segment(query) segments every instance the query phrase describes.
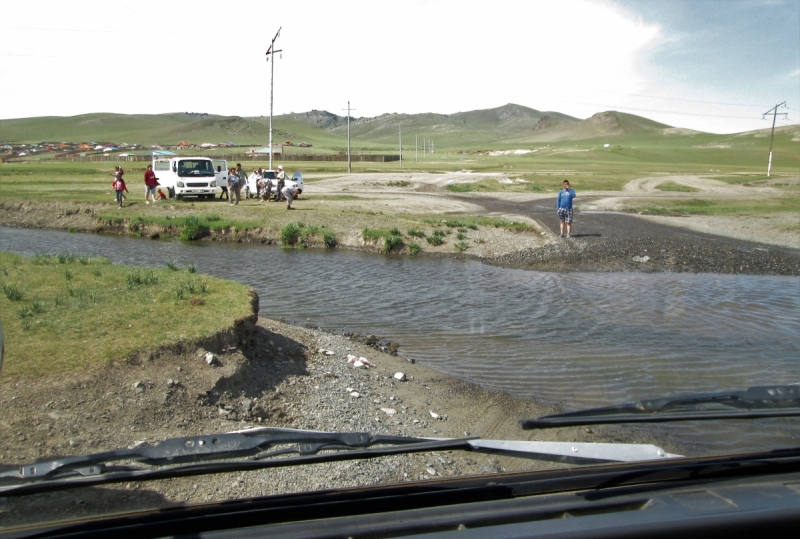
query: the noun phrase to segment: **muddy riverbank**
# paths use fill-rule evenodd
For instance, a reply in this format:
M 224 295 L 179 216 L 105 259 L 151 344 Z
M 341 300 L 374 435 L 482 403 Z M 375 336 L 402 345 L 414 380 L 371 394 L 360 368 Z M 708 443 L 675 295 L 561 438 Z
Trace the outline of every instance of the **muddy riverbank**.
M 559 238 L 557 222 L 549 209 L 525 202 L 489 199 L 474 200 L 470 203 L 483 206 L 492 215 L 517 216 L 534 227 L 530 232 L 522 233 L 487 227 L 474 235 L 472 248 L 464 252 L 453 251 L 451 247 L 425 247 L 417 256 L 433 255 L 474 258 L 496 266 L 546 271 L 620 271 L 792 275 L 800 275 L 800 250 L 791 248 L 693 231 L 628 215 L 610 212 L 578 214 L 573 238 Z M 37 202 L 2 202 L 0 206 L 0 226 L 66 230 L 80 232 L 134 235 L 154 239 L 180 236 L 180 228 L 130 222 L 126 220 L 105 221 L 97 213 L 104 205 Z M 262 227 L 213 231 L 200 240 L 244 243 L 279 244 L 280 230 Z M 365 241 L 358 227 L 339 231 L 337 247 L 380 252 L 383 243 Z M 307 240 L 308 247 L 324 247 L 323 238 Z M 338 227 L 348 227 L 348 221 L 343 218 Z
M 672 453 L 681 449 L 642 430 L 610 427 L 556 429 L 542 432 L 522 431 L 516 420 L 557 412 L 559 407 L 493 392 L 382 351 L 368 339 L 286 324 L 277 320 L 261 319 L 247 340 L 220 340 L 212 349 L 188 347 L 153 351 L 128 361 L 118 361 L 92 371 L 54 378 L 29 380 L 7 379 L 0 382 L 0 399 L 6 412 L 0 424 L 0 454 L 3 464 L 17 464 L 60 455 L 75 455 L 155 443 L 171 437 L 216 433 L 263 426 L 430 437 L 478 436 L 486 439 L 557 440 L 561 441 L 657 443 Z M 0 516 L 7 527 L 41 520 L 43 513 L 53 519 L 76 518 L 95 514 L 311 490 L 547 468 L 555 464 L 514 458 L 450 451 L 442 451 L 345 462 L 212 475 L 153 482 L 133 482 L 17 498 L 0 498 Z M 367 358 L 376 368 L 357 368 L 347 362 L 347 355 Z M 214 353 L 215 361 L 210 366 L 205 359 L 208 352 Z M 404 382 L 394 376 L 402 371 Z

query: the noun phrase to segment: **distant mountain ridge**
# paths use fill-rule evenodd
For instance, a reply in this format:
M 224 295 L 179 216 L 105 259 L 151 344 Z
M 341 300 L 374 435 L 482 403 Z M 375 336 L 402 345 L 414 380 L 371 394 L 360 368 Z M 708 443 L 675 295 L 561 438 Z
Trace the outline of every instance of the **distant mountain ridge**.
M 500 107 L 449 114 L 427 113 L 414 114 L 388 113 L 373 117 L 351 117 L 351 134 L 355 148 L 370 151 L 393 151 L 397 146 L 401 127 L 404 146 L 421 145 L 424 139 L 435 140 L 437 149 L 481 149 L 521 147 L 550 142 L 564 142 L 597 139 L 606 144 L 614 141 L 692 137 L 705 134 L 697 131 L 669 126 L 640 116 L 614 111 L 600 112 L 586 119 L 581 119 L 553 111 L 542 111 L 510 103 Z M 238 145 L 265 145 L 269 140 L 269 120 L 267 116 L 245 117 L 184 112 L 153 115 L 133 114 L 95 113 L 69 117 L 46 117 L 0 120 L 0 143 L 112 141 L 145 145 L 159 144 L 170 145 L 185 139 L 194 144 L 232 141 Z M 313 145 L 314 151 L 337 152 L 346 149 L 347 117 L 323 110 L 312 110 L 307 112 L 278 115 L 273 120 L 273 139 L 276 145 L 291 141 L 295 145 L 304 142 Z
M 426 113 L 416 114 L 385 114 L 375 117 L 351 117 L 351 136 L 360 139 L 387 142 L 398 139 L 399 125 L 408 133 L 422 131 L 435 135 L 460 138 L 465 143 L 477 143 L 481 141 L 490 144 L 530 141 L 537 142 L 568 140 L 581 140 L 606 136 L 629 135 L 644 132 L 655 132 L 672 127 L 642 117 L 613 111 L 598 113 L 587 119 L 583 120 L 561 113 L 549 111 L 541 111 L 510 103 L 497 108 L 447 114 Z M 305 113 L 294 113 L 275 117 L 294 120 L 338 134 L 346 134 L 347 118 L 326 111 L 313 110 Z

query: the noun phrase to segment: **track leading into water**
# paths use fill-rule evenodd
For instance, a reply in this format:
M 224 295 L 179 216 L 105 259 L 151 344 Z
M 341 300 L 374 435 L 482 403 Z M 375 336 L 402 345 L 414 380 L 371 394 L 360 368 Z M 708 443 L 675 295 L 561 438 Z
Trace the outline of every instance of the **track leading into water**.
M 489 263 L 503 266 L 546 271 L 623 271 L 790 275 L 800 275 L 800 250 L 786 248 L 693 231 L 652 222 L 635 216 L 611 212 L 575 212 L 574 238 L 559 240 L 557 245 L 533 251 L 524 251 L 493 259 Z M 559 234 L 559 221 L 555 211 L 555 199 L 542 199 L 524 203 L 487 198 L 463 198 L 492 212 L 522 215 L 535 219 L 545 225 L 555 234 Z M 634 256 L 648 256 L 649 260 L 644 264 L 633 261 Z M 593 198 L 587 197 L 582 202 L 591 202 Z

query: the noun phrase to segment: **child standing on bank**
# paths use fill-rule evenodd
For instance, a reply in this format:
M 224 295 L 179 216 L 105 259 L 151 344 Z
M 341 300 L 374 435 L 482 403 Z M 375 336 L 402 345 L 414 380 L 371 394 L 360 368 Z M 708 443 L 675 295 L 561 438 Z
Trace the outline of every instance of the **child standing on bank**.
M 124 197 L 123 192 L 129 192 L 121 175 L 117 174 L 114 181 L 112 182 L 112 186 L 115 191 L 117 201 L 119 208 L 122 208 L 123 204 Z

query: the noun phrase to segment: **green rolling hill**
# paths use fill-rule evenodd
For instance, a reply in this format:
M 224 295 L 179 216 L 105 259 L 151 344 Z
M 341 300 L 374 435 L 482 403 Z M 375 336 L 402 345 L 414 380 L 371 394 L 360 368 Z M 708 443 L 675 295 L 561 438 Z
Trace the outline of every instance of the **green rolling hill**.
M 497 108 L 448 114 L 384 114 L 376 117 L 351 119 L 352 148 L 356 152 L 394 153 L 398 144 L 398 126 L 402 124 L 404 148 L 413 151 L 415 135 L 421 148 L 423 139 L 434 141 L 437 151 L 467 151 L 542 147 L 547 144 L 557 147 L 603 147 L 605 143 L 617 148 L 636 147 L 638 154 L 681 151 L 680 159 L 688 159 L 694 151 L 704 155 L 726 149 L 761 152 L 768 144 L 769 129 L 737 134 L 718 135 L 671 127 L 639 116 L 613 111 L 601 112 L 583 120 L 556 112 L 537 110 L 513 104 L 508 104 Z M 222 116 L 209 114 L 177 113 L 154 115 L 129 115 L 106 113 L 96 113 L 70 117 L 46 117 L 0 120 L 0 143 L 63 142 L 104 142 L 175 145 L 183 139 L 195 144 L 231 141 L 238 145 L 265 146 L 269 139 L 269 118 L 264 116 L 254 117 Z M 273 122 L 275 143 L 308 143 L 311 148 L 292 148 L 291 152 L 343 152 L 347 146 L 347 118 L 325 111 L 313 111 L 275 116 Z M 797 158 L 800 126 L 795 125 L 776 128 L 775 151 L 784 151 Z

